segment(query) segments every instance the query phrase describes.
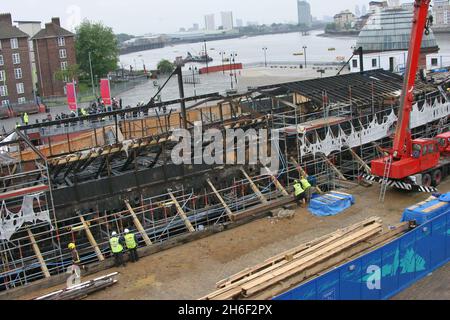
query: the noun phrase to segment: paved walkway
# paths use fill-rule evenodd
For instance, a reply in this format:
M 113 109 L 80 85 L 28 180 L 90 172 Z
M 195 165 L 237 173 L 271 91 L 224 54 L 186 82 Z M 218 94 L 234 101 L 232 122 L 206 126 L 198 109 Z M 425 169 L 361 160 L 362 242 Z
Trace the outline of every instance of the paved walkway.
M 392 300 L 450 300 L 450 263 L 449 263 L 434 272 L 413 285 L 402 292 L 393 298 Z
M 236 76 L 231 77 L 229 72 L 222 73 L 222 72 L 200 75 L 195 75 L 196 79 L 200 79 L 200 83 L 195 85 L 191 84 L 185 84 L 184 87 L 186 97 L 211 93 L 218 92 L 225 94 L 226 90 L 230 89 L 233 81 L 233 88 L 241 92 L 245 92 L 250 87 L 304 80 L 320 77 L 316 69 L 309 68 L 305 69 L 294 68 L 290 65 L 285 68 L 269 68 L 260 67 L 248 69 L 237 70 Z M 158 87 L 154 85 L 153 80 L 149 80 L 116 97 L 116 99 L 122 98 L 124 107 L 128 105 L 135 106 L 140 102 L 146 103 L 158 92 Z M 180 98 L 177 79 L 175 75 L 167 84 L 160 95 L 163 102 Z M 4 127 L 7 132 L 11 131 L 15 126 L 16 122 L 20 122 L 20 118 L 6 119 L 0 121 L 0 131 Z M 69 114 L 70 112 L 67 106 L 50 107 L 53 118 L 58 114 L 65 113 Z M 47 117 L 47 114 L 35 114 L 29 116 L 29 123 L 32 124 L 37 120 L 41 121 Z M 322 76 L 334 76 L 338 71 L 335 67 L 327 66 L 326 73 Z M 158 85 L 163 85 L 167 79 L 161 78 L 156 81 Z M 90 103 L 84 103 L 79 105 L 86 108 Z M 193 75 L 185 73 L 184 78 L 188 77 Z

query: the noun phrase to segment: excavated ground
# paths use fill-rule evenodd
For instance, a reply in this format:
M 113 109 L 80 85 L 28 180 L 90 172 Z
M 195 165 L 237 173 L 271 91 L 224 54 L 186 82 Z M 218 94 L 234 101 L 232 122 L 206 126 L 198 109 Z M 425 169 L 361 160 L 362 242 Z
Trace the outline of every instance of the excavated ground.
M 370 188 L 357 187 L 347 192 L 355 196 L 356 202 L 354 206 L 338 216 L 323 218 L 315 217 L 304 209 L 299 209 L 293 219 L 277 220 L 267 218 L 258 220 L 227 231 L 143 258 L 136 264 L 129 263 L 126 268 L 111 269 L 84 279 L 87 280 L 116 271 L 120 272 L 119 284 L 90 296 L 91 300 L 148 300 L 197 299 L 214 291 L 216 282 L 282 252 L 305 242 L 358 222 L 372 216 L 381 217 L 387 226 L 399 223 L 404 208 L 429 198 L 429 194 L 409 193 L 396 190 L 389 190 L 384 205 L 378 202 L 380 188 L 376 185 Z M 441 272 L 446 276 L 446 287 L 439 281 L 430 282 L 430 276 L 417 285 L 424 283 L 428 289 L 420 294 L 422 299 L 439 299 L 444 291 L 450 292 L 447 269 Z M 59 286 L 54 288 L 31 293 L 21 299 L 29 299 L 59 289 Z M 409 291 L 398 298 L 417 299 L 416 291 Z M 450 179 L 447 179 L 440 187 L 441 192 L 450 192 Z M 441 286 L 435 291 L 434 286 Z

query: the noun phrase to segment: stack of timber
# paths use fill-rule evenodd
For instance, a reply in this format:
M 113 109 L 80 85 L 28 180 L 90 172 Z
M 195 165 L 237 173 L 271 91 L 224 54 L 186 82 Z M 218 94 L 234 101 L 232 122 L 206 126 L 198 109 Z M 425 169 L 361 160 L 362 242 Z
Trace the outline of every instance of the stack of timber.
M 384 233 L 381 218 L 373 217 L 359 223 L 301 245 L 269 259 L 260 264 L 242 271 L 217 283 L 217 290 L 200 300 L 230 300 L 247 299 L 258 300 L 269 299 L 286 291 L 292 287 L 296 286 L 344 262 L 391 241 L 405 232 L 410 228 L 407 223 L 401 224 Z
M 119 281 L 115 278 L 120 274 L 116 272 L 111 274 L 88 281 L 72 287 L 56 291 L 46 295 L 35 298 L 32 300 L 79 300 L 84 298 L 91 294 L 109 287 L 114 285 Z

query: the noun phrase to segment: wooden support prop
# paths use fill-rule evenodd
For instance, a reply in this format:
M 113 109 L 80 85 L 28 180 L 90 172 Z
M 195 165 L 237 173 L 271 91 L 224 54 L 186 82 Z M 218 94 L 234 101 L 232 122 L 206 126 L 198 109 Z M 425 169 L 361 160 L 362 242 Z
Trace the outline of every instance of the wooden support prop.
M 348 149 L 356 161 L 361 164 L 365 171 L 370 174 L 371 173 L 371 169 L 363 159 L 359 157 L 355 151 L 351 148 Z
M 291 161 L 293 162 L 297 169 L 300 175 L 305 177 L 308 178 L 309 176 L 303 169 L 297 161 L 292 157 L 291 156 Z M 315 187 L 317 191 L 321 194 L 325 193 L 319 188 L 321 187 Z
M 261 202 L 265 204 L 268 202 L 267 200 L 256 185 L 250 177 L 245 171 L 244 169 L 241 169 L 241 171 L 244 175 L 245 177 L 249 182 L 251 187 L 254 192 L 258 197 L 261 201 Z
M 207 182 L 215 194 L 217 198 L 218 198 L 222 205 L 225 209 L 230 220 L 233 221 L 234 221 L 234 216 L 231 210 L 224 200 L 215 187 L 210 180 L 211 179 L 207 179 Z
M 270 173 L 270 170 L 266 167 L 264 167 L 268 174 L 270 174 L 270 176 L 273 182 L 279 191 L 285 196 L 289 196 L 289 194 L 286 190 L 274 175 Z
M 322 155 L 321 156 L 330 167 L 338 176 L 341 180 L 348 181 L 348 180 L 340 171 L 326 156 Z
M 90 229 L 83 216 L 80 215 L 79 217 L 82 223 L 89 241 L 91 245 L 94 249 L 98 259 L 100 260 L 98 261 L 104 261 L 105 259 L 100 249 L 99 248 L 97 243 L 95 239 L 90 230 Z
M 182 208 L 173 194 L 169 191 L 168 192 L 168 193 L 174 203 L 176 207 L 178 212 L 186 226 L 190 233 L 196 232 L 195 231 L 195 230 Z
M 30 239 L 34 252 L 38 259 L 43 273 L 46 278 L 50 278 L 50 274 L 46 265 L 43 257 L 37 244 L 34 236 L 30 229 L 27 229 L 28 235 Z
M 145 231 L 145 230 L 137 217 L 137 216 L 130 204 L 128 200 L 125 200 L 125 204 L 132 217 L 133 221 L 133 222 L 143 238 L 147 246 L 151 246 L 153 244 Z

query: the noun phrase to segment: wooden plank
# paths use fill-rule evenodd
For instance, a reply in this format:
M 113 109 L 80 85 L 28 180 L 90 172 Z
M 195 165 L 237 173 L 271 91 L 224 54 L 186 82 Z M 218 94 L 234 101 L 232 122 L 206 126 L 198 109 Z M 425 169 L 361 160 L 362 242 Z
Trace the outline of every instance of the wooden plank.
M 350 148 L 348 149 L 356 161 L 360 163 L 363 167 L 366 172 L 366 173 L 370 174 L 371 173 L 371 169 L 367 164 L 367 163 L 360 158 L 352 148 Z
M 28 227 L 27 229 L 28 235 L 33 248 L 35 254 L 40 264 L 41 269 L 43 273 L 46 278 L 50 278 L 50 274 L 47 267 L 45 263 L 45 261 L 37 244 L 34 236 L 32 232 Z
M 338 237 L 327 239 L 325 247 L 321 245 L 322 249 L 318 250 L 315 248 L 311 248 L 299 255 L 295 261 L 291 262 L 284 262 L 280 265 L 275 265 L 257 274 L 255 274 L 246 279 L 244 279 L 233 285 L 217 291 L 207 297 L 207 299 L 222 300 L 230 299 L 242 293 L 244 288 L 250 289 L 253 286 L 258 286 L 263 283 L 268 282 L 282 271 L 281 273 L 286 272 L 295 267 L 313 259 L 315 257 L 319 256 L 325 252 L 332 252 L 332 249 L 343 242 L 366 233 L 373 229 L 377 230 L 381 229 L 381 225 L 377 224 L 370 225 L 355 233 L 345 237 L 338 241 L 337 242 Z
M 278 180 L 273 174 L 270 174 L 270 170 L 266 167 L 264 167 L 267 172 L 270 176 L 277 189 L 285 196 L 289 196 L 289 194 L 286 190 Z
M 254 192 L 258 197 L 261 201 L 261 202 L 265 204 L 268 202 L 267 200 L 256 185 L 250 177 L 245 171 L 244 169 L 241 169 L 241 171 L 245 177 L 249 182 L 251 187 Z
M 293 162 L 296 167 L 298 172 L 299 172 L 300 176 L 304 176 L 304 177 L 308 178 L 309 176 L 303 169 L 297 161 L 292 157 L 291 156 L 291 161 Z M 321 194 L 325 193 L 323 192 L 318 186 L 314 188 Z
M 28 194 L 38 193 L 43 191 L 47 191 L 49 188 L 48 186 L 43 184 L 39 184 L 39 185 L 13 190 L 6 192 L 0 194 L 0 200 L 13 199 L 11 198 L 21 197 Z
M 299 253 L 320 243 L 336 235 L 343 237 L 342 236 L 365 226 L 369 225 L 373 223 L 381 223 L 381 219 L 377 217 L 372 217 L 363 221 L 348 227 L 340 229 L 332 233 L 313 240 L 277 255 L 266 260 L 262 263 L 255 266 L 244 270 L 217 283 L 217 288 L 222 288 L 244 278 L 246 276 L 251 275 L 260 271 L 266 267 L 269 267 L 284 260 L 289 256 L 294 256 Z
M 237 293 L 241 292 L 245 285 L 262 279 L 263 282 L 271 278 L 273 274 L 284 268 L 288 267 L 293 263 L 297 264 L 296 260 L 301 262 L 309 257 L 314 257 L 325 252 L 330 251 L 333 246 L 335 246 L 343 241 L 342 239 L 348 239 L 350 236 L 342 237 L 337 234 L 318 244 L 299 253 L 293 257 L 294 262 L 290 261 L 283 261 L 279 264 L 273 265 L 263 270 L 237 282 L 228 287 L 219 290 L 207 296 L 206 299 L 221 299 L 229 295 L 228 299 L 231 298 Z M 382 224 L 376 223 L 362 229 L 363 233 L 375 229 L 379 230 Z M 354 234 L 359 234 L 360 230 Z
M 139 231 L 147 246 L 151 246 L 153 244 L 152 243 L 145 230 L 137 217 L 137 216 L 135 212 L 131 206 L 128 200 L 125 200 L 125 204 L 128 210 L 132 217 L 134 223 L 138 231 Z
M 234 217 L 233 213 L 220 194 L 210 180 L 211 179 L 207 179 L 207 182 L 213 191 L 216 196 L 219 200 L 224 208 L 228 216 L 231 221 L 234 221 Z
M 349 180 L 340 172 L 340 171 L 326 156 L 322 155 L 321 156 L 324 160 L 330 167 L 339 177 L 341 179 L 345 181 Z
M 248 296 L 258 292 L 303 270 L 308 267 L 337 253 L 348 247 L 352 246 L 362 241 L 367 239 L 376 234 L 380 233 L 383 230 L 381 226 L 374 224 L 336 242 L 316 252 L 312 255 L 305 257 L 286 266 L 278 269 L 272 273 L 243 285 L 242 288 L 244 296 Z
M 440 202 L 423 210 L 421 212 L 425 213 L 429 213 L 435 210 L 445 206 L 449 204 L 446 202 Z
M 307 281 L 311 281 L 318 276 L 328 271 L 336 266 L 355 259 L 384 245 L 391 242 L 409 229 L 408 223 L 404 223 L 393 230 L 374 237 L 368 241 L 364 241 L 346 250 L 307 269 L 285 281 L 276 284 L 256 294 L 251 296 L 251 300 L 268 300 L 289 290 L 290 288 L 298 286 Z
M 97 243 L 91 232 L 89 227 L 86 222 L 83 216 L 80 215 L 79 217 L 82 223 L 89 241 L 91 245 L 94 249 L 98 259 L 100 260 L 98 261 L 104 261 L 105 259 L 100 249 L 99 248 Z
M 187 216 L 180 205 L 177 200 L 174 196 L 169 190 L 168 193 L 175 205 L 179 214 L 186 226 L 190 233 L 196 232 L 192 225 Z

